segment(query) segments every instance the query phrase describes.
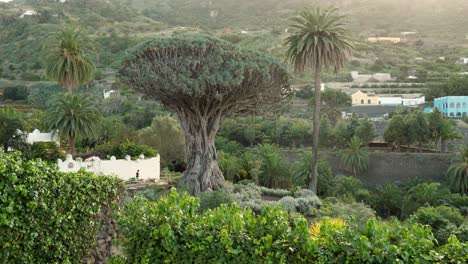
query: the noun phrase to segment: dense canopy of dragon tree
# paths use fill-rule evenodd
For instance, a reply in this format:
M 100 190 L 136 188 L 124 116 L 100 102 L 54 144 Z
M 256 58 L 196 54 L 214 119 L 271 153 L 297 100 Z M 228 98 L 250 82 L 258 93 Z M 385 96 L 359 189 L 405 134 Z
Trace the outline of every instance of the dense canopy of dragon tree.
M 223 188 L 224 178 L 218 166 L 214 142 L 217 131 L 225 118 L 233 115 L 276 111 L 284 100 L 292 93 L 289 84 L 290 77 L 286 69 L 273 59 L 254 51 L 244 50 L 233 44 L 214 37 L 201 34 L 183 34 L 170 37 L 160 38 L 143 43 L 132 49 L 124 60 L 119 75 L 122 81 L 132 88 L 162 103 L 177 114 L 185 134 L 186 144 L 185 158 L 188 166 L 179 185 L 193 194 L 195 193 Z

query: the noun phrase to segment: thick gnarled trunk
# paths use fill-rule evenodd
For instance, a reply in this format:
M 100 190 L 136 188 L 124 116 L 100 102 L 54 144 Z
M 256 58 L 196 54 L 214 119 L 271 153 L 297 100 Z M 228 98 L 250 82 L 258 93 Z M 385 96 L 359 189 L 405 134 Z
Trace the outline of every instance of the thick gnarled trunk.
M 179 114 L 180 121 L 185 133 L 186 148 L 185 149 L 185 159 L 187 164 L 187 168 L 181 180 L 178 185 L 178 187 L 187 191 L 192 194 L 213 190 L 220 189 L 224 187 L 225 180 L 217 162 L 217 155 L 215 145 L 215 140 L 216 134 L 220 126 L 220 115 L 211 118 L 194 115 L 189 116 Z

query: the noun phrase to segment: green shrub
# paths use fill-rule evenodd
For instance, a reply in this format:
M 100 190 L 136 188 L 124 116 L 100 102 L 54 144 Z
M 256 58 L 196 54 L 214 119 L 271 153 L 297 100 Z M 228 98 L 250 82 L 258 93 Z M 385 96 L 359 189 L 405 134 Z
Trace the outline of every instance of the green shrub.
M 114 145 L 107 144 L 96 147 L 96 151 L 101 152 L 105 152 L 109 156 L 114 156 L 118 159 L 122 159 L 129 155 L 133 159 L 137 159 L 140 155 L 144 155 L 145 158 L 155 157 L 158 153 L 155 149 L 145 145 L 141 145 L 133 142 L 125 142 L 120 144 Z
M 216 191 L 200 193 L 198 197 L 200 200 L 200 210 L 203 211 L 207 209 L 213 209 L 218 207 L 223 204 L 224 204 L 228 205 L 234 202 L 234 200 L 229 192 L 228 192 L 224 190 L 220 190 Z
M 364 222 L 375 217 L 375 211 L 368 206 L 362 203 L 350 202 L 348 203 L 339 201 L 333 198 L 329 198 L 324 201 L 322 206 L 320 208 L 319 212 L 319 216 L 324 217 L 341 218 L 349 220 L 354 220 L 360 223 Z
M 21 85 L 17 86 L 11 86 L 5 87 L 3 92 L 3 96 L 5 100 L 23 100 L 27 99 L 28 95 L 29 95 L 29 91 L 28 87 Z
M 63 159 L 65 155 L 59 151 L 59 149 L 55 142 L 36 142 L 31 145 L 27 151 L 23 151 L 23 155 L 27 158 L 30 159 L 39 158 L 46 161 L 55 162 L 60 158 Z
M 221 206 L 200 212 L 198 199 L 185 194 L 180 195 L 173 189 L 166 197 L 154 202 L 139 198 L 127 205 L 126 212 L 119 217 L 119 225 L 125 238 L 123 242 L 124 247 L 125 263 L 433 263 L 438 261 L 442 263 L 466 263 L 468 250 L 468 245 L 459 242 L 455 237 L 450 237 L 447 245 L 437 247 L 435 239 L 429 227 L 411 223 L 401 223 L 397 221 L 385 222 L 371 219 L 358 226 L 349 220 L 342 222 L 342 227 L 338 227 L 333 221 L 324 221 L 312 232 L 308 222 L 299 215 L 289 215 L 278 208 L 265 206 L 260 214 L 254 214 L 250 208 L 242 209 L 235 204 Z
M 331 191 L 334 197 L 341 197 L 354 199 L 357 201 L 361 201 L 366 200 L 370 194 L 368 190 L 364 188 L 362 183 L 359 179 L 352 176 L 337 176 L 334 181 L 335 185 Z
M 40 160 L 23 160 L 18 153 L 6 154 L 0 152 L 0 243 L 3 247 L 0 251 L 0 263 L 74 263 L 82 261 L 94 244 L 101 221 L 98 217 L 102 207 L 111 207 L 115 209 L 114 201 L 118 200 L 123 188 L 122 180 L 112 177 L 97 176 L 83 171 L 76 173 L 61 173 L 53 166 Z
M 419 209 L 412 215 L 411 220 L 418 223 L 431 226 L 434 234 L 437 239 L 440 243 L 445 243 L 451 234 L 456 233 L 457 229 L 464 221 L 463 217 L 458 210 L 445 206 L 440 206 L 436 207 L 423 207 Z

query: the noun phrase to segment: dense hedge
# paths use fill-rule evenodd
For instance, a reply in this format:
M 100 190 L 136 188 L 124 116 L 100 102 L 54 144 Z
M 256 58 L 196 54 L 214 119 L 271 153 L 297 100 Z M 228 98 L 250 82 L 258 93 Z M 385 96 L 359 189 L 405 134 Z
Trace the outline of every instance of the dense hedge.
M 278 208 L 265 207 L 261 214 L 256 215 L 250 209 L 242 210 L 236 204 L 222 205 L 214 210 L 209 209 L 200 214 L 198 199 L 185 194 L 180 195 L 173 189 L 167 197 L 161 199 L 157 202 L 151 202 L 143 198 L 138 198 L 127 206 L 126 213 L 121 215 L 120 226 L 126 238 L 124 242 L 125 255 L 120 261 L 127 263 L 465 263 L 468 259 L 468 245 L 459 242 L 455 236 L 450 237 L 447 244 L 439 247 L 429 227 L 416 224 L 395 222 L 384 222 L 373 219 L 362 225 L 356 225 L 340 219 L 323 220 L 310 226 L 302 216 L 290 215 Z
M 47 163 L 40 160 L 23 160 L 18 153 L 8 154 L 0 152 L 0 263 L 80 263 L 93 246 L 100 221 L 98 218 L 101 208 L 114 205 L 122 191 L 123 185 L 120 179 L 112 177 L 98 176 L 82 171 L 75 173 L 62 173 Z

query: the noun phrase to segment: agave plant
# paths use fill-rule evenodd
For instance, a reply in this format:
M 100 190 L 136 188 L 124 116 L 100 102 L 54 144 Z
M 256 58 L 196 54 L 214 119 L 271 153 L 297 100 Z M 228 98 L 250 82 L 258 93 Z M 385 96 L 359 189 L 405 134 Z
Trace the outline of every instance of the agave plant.
M 346 169 L 347 169 L 355 175 L 366 170 L 369 164 L 369 157 L 367 149 L 363 145 L 362 141 L 358 136 L 354 136 L 348 144 L 348 148 L 341 152 L 341 159 Z
M 452 191 L 460 193 L 464 195 L 468 195 L 468 145 L 466 145 L 461 152 L 460 161 L 451 165 L 447 172 L 447 175 L 450 187 Z

